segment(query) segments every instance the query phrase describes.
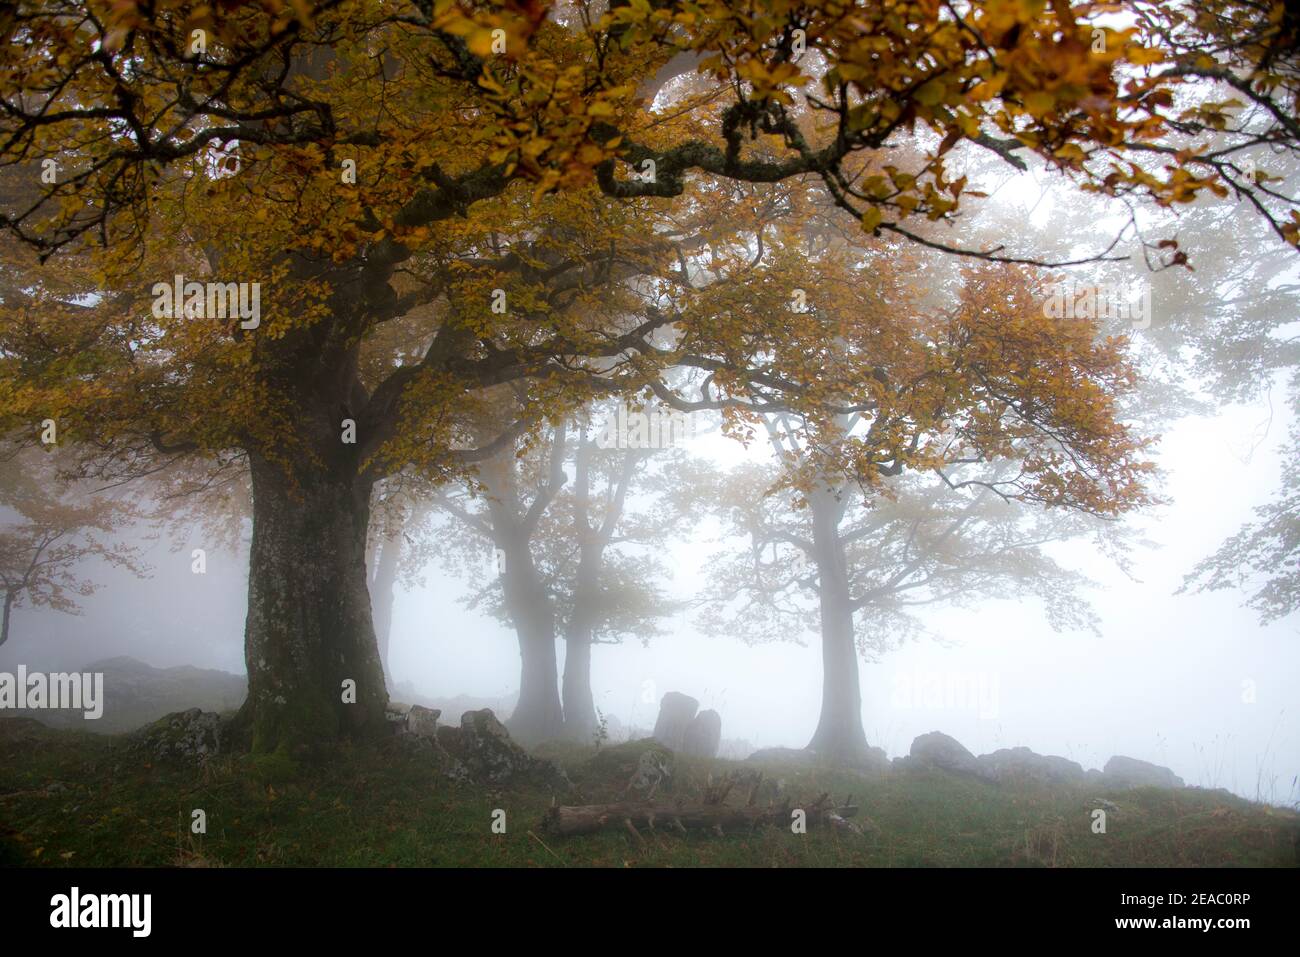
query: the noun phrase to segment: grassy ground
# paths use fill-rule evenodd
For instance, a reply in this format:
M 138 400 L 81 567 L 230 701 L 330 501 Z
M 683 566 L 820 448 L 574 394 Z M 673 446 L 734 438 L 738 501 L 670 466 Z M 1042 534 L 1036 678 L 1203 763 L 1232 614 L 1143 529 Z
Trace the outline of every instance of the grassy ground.
M 566 839 L 545 834 L 537 826 L 553 795 L 548 791 L 500 793 L 469 785 L 453 786 L 423 759 L 395 749 L 342 751 L 326 765 L 274 777 L 245 757 L 218 757 L 203 768 L 143 764 L 119 739 L 41 728 L 27 721 L 3 720 L 0 724 L 0 863 L 12 865 L 165 866 L 339 865 L 343 866 L 1296 866 L 1300 816 L 1212 791 L 1186 791 L 1011 788 L 935 773 L 866 777 L 849 772 L 789 766 L 763 767 L 772 788 L 778 783 L 796 806 L 828 790 L 839 800 L 852 793 L 866 825 L 863 835 L 815 830 L 801 836 L 776 828 L 727 835 L 646 833 L 644 844 L 625 831 Z M 642 743 L 600 749 L 552 748 L 546 754 L 565 766 L 579 791 L 568 799 L 583 802 L 611 801 L 626 782 Z M 696 796 L 706 779 L 737 764 L 678 760 L 670 798 Z M 1092 809 L 1110 801 L 1106 835 L 1091 833 Z M 207 812 L 207 835 L 190 834 L 191 813 L 198 807 Z M 506 834 L 493 834 L 490 822 L 495 809 L 506 810 Z

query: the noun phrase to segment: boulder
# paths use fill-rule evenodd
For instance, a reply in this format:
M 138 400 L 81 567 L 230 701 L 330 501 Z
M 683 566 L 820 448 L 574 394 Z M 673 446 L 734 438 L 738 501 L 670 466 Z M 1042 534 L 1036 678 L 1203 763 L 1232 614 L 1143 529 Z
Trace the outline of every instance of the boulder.
M 721 739 L 721 718 L 718 712 L 710 709 L 698 713 L 687 727 L 682 740 L 682 752 L 689 755 L 711 759 L 716 757 Z
M 192 709 L 167 715 L 131 735 L 131 749 L 159 760 L 201 760 L 219 753 L 221 744 L 221 717 L 216 713 Z
M 385 720 L 392 726 L 395 731 L 402 731 L 406 729 L 407 718 L 411 705 L 390 700 L 385 709 Z
M 944 770 L 950 772 L 969 775 L 990 781 L 996 780 L 994 773 L 980 762 L 971 752 L 953 738 L 936 730 L 917 737 L 912 743 L 909 755 L 910 761 L 899 763 L 901 768 L 917 767 Z
M 633 797 L 642 798 L 653 789 L 660 795 L 672 790 L 675 765 L 675 754 L 653 739 L 647 730 L 640 739 L 609 745 L 598 749 L 577 771 L 576 784 L 586 798 L 611 801 Z
M 699 707 L 699 702 L 690 696 L 676 692 L 667 692 L 662 699 L 653 735 L 657 741 L 674 751 L 681 750 L 686 731 L 695 717 Z
M 1081 784 L 1085 779 L 1085 772 L 1080 764 L 1058 756 L 1040 755 L 1024 746 L 996 751 L 980 756 L 977 760 L 997 781 L 1025 780 L 1048 784 Z
M 625 795 L 648 800 L 662 787 L 666 787 L 671 782 L 673 771 L 673 758 L 671 753 L 661 748 L 648 748 L 640 754 L 636 768 L 626 787 Z
M 418 705 L 414 705 L 407 711 L 405 726 L 407 732 L 426 738 L 436 739 L 438 728 L 438 720 L 441 714 L 441 710 L 428 708 Z
M 1170 769 L 1127 756 L 1112 756 L 1103 768 L 1103 779 L 1105 784 L 1113 787 L 1130 788 L 1137 787 L 1182 788 L 1185 782 Z
M 568 788 L 572 785 L 563 771 L 551 762 L 534 757 L 514 742 L 506 728 L 490 709 L 464 712 L 459 728 L 445 726 L 436 728 L 436 742 L 439 748 L 458 763 L 457 776 L 463 776 L 482 784 L 507 785 L 530 783 Z

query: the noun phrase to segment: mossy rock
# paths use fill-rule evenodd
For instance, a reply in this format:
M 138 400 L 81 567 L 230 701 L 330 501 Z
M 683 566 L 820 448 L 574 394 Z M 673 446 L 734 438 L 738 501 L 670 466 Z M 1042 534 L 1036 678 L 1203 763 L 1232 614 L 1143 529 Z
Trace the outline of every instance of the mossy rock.
M 653 738 L 645 738 L 609 747 L 603 747 L 576 771 L 580 785 L 589 797 L 613 800 L 623 797 L 630 787 L 635 792 L 648 790 L 652 782 L 646 775 L 650 775 L 658 782 L 655 786 L 656 793 L 671 793 L 679 761 L 675 753 Z
M 214 712 L 205 712 L 196 708 L 169 714 L 130 735 L 131 748 L 155 760 L 190 761 L 204 760 L 221 752 L 222 736 L 222 717 Z
M 443 726 L 437 728 L 436 740 L 438 747 L 462 766 L 466 776 L 478 783 L 494 786 L 516 786 L 527 784 L 570 790 L 573 785 L 563 770 L 552 762 L 535 757 L 512 740 L 507 729 L 489 708 L 463 713 L 460 728 Z

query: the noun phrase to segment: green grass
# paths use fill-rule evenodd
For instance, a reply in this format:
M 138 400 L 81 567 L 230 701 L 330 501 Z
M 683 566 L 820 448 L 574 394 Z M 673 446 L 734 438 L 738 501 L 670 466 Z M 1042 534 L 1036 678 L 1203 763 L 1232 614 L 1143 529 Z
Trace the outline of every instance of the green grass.
M 341 749 L 328 763 L 270 777 L 246 756 L 219 756 L 206 766 L 146 765 L 126 748 L 124 739 L 44 729 L 25 721 L 3 720 L 0 734 L 0 863 L 47 866 L 709 866 L 1295 866 L 1300 816 L 1215 792 L 1187 791 L 1012 788 L 936 773 L 867 777 L 839 770 L 783 766 L 763 767 L 771 790 L 779 780 L 795 806 L 828 791 L 838 800 L 851 793 L 869 823 L 863 835 L 817 830 L 797 836 L 784 827 L 730 834 L 644 832 L 644 843 L 623 830 L 567 839 L 542 833 L 538 825 L 553 796 L 549 791 L 500 792 L 447 782 L 427 760 L 397 749 Z M 555 745 L 542 752 L 566 767 L 578 790 L 569 800 L 592 802 L 616 799 L 643 743 L 599 749 Z M 679 759 L 668 799 L 697 797 L 706 780 L 738 764 Z M 1113 802 L 1104 836 L 1090 832 L 1097 798 Z M 199 807 L 207 812 L 208 834 L 190 834 L 191 811 Z M 507 834 L 491 833 L 492 812 L 506 810 Z

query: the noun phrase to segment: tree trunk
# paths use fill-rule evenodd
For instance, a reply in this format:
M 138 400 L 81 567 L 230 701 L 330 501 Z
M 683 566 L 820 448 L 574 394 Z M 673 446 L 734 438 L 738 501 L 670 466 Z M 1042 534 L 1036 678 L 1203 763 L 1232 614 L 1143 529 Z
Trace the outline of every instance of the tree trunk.
M 521 661 L 520 693 L 516 707 L 506 724 L 512 736 L 525 746 L 558 738 L 563 732 L 563 714 L 558 689 L 558 670 L 554 617 L 549 598 L 545 593 L 534 566 L 527 541 L 513 541 L 503 545 L 506 564 L 503 581 L 506 604 L 519 641 Z
M 558 669 L 554 631 L 541 622 L 534 620 L 519 628 L 521 663 L 520 699 L 507 725 L 512 735 L 522 744 L 529 746 L 560 737 L 563 730 L 562 705 L 558 694 L 556 677 Z
M 566 636 L 566 654 L 563 678 L 562 697 L 565 738 L 582 743 L 592 743 L 598 724 L 591 684 L 591 662 L 592 634 L 591 629 L 580 624 L 574 624 Z
M 580 557 L 574 583 L 574 605 L 566 636 L 566 660 L 563 678 L 563 705 L 566 739 L 582 743 L 591 743 L 598 725 L 591 685 L 591 652 L 598 614 L 596 610 L 600 595 L 600 578 L 603 559 L 603 543 L 595 539 L 585 522 L 586 494 L 585 482 L 579 482 L 579 489 L 584 518 L 579 532 L 585 539 L 580 546 Z
M 838 529 L 842 505 L 831 490 L 819 487 L 809 497 L 813 518 L 813 539 L 820 589 L 819 596 L 823 670 L 823 694 L 819 723 L 808 748 L 820 755 L 851 764 L 864 758 L 868 748 L 861 715 L 861 696 L 852 602 L 849 590 L 844 550 Z
M 386 681 L 391 681 L 389 660 L 392 620 L 395 601 L 395 587 L 401 550 L 402 534 L 400 528 L 392 536 L 384 538 L 379 544 L 373 560 L 374 564 L 370 587 L 377 647 Z
M 341 735 L 364 737 L 382 733 L 387 696 L 371 615 L 365 563 L 370 488 L 349 469 L 325 466 L 305 458 L 291 460 L 288 471 L 283 463 L 250 454 L 254 504 L 254 524 L 250 560 L 246 647 L 249 694 L 240 717 L 251 731 L 253 752 L 295 754 L 301 747 L 326 742 Z
M 604 551 L 621 511 L 634 460 L 628 452 L 623 480 L 598 529 L 593 526 L 591 512 L 591 477 L 595 443 L 584 429 L 575 454 L 575 477 L 572 506 L 573 530 L 579 542 L 579 560 L 574 579 L 573 606 L 566 634 L 566 659 L 562 690 L 566 739 L 585 744 L 592 742 L 598 725 L 591 685 L 591 650 L 598 619 Z
M 519 497 L 515 458 L 503 455 L 482 465 L 479 474 L 489 493 L 487 502 L 494 542 L 503 555 L 505 564 L 501 572 L 504 604 L 519 641 L 521 664 L 519 701 L 505 726 L 521 744 L 530 745 L 560 737 L 563 731 L 563 715 L 559 692 L 555 618 L 551 599 L 536 568 L 531 550 L 538 519 L 563 484 L 564 429 L 557 426 L 551 450 L 550 475 L 527 510 L 523 509 Z

